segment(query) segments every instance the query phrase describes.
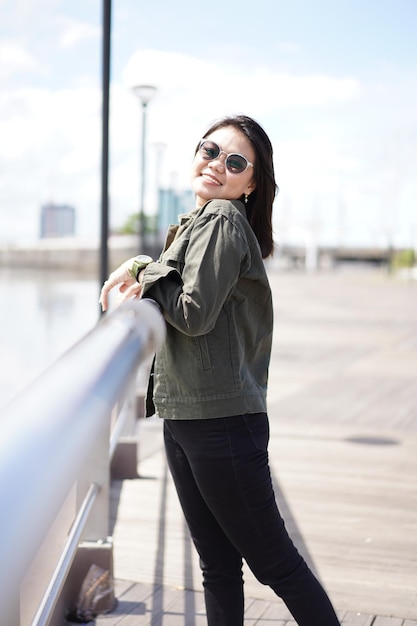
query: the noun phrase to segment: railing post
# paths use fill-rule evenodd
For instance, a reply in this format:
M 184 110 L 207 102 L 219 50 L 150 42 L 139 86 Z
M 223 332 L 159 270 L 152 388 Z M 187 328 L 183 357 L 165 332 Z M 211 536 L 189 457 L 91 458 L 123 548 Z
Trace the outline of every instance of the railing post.
M 76 508 L 79 509 L 91 484 L 95 483 L 100 485 L 100 491 L 95 501 L 95 505 L 88 519 L 82 535 L 82 540 L 93 541 L 102 541 L 106 539 L 109 533 L 109 494 L 110 472 L 109 447 L 110 431 L 110 413 L 103 422 L 103 427 L 97 435 L 95 439 L 94 444 L 90 449 L 89 457 L 84 471 L 77 481 L 76 494 Z
M 111 458 L 110 473 L 111 477 L 115 479 L 126 479 L 137 478 L 138 474 L 138 448 L 136 407 L 135 386 L 135 381 L 133 381 L 122 404 L 117 407 L 119 417 L 115 427 L 113 430 L 110 443 L 110 460 Z

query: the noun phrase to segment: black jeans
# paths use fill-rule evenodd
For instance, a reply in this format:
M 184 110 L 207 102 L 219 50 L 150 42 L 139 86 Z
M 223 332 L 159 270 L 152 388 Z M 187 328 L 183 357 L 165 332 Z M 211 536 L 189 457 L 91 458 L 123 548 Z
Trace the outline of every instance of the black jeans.
M 164 439 L 170 469 L 193 541 L 200 557 L 207 615 L 208 626 L 242 626 L 244 609 L 242 557 L 262 584 L 269 585 L 277 595 L 281 597 L 300 626 L 338 626 L 339 622 L 326 593 L 300 555 L 289 537 L 275 501 L 268 461 L 269 424 L 267 414 L 259 413 L 223 418 L 200 420 L 164 420 Z

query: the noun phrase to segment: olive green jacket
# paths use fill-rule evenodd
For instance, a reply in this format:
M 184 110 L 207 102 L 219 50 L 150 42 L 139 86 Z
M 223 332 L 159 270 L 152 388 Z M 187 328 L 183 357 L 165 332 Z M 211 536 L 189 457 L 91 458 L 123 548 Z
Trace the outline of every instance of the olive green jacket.
M 159 305 L 167 323 L 166 341 L 155 357 L 154 400 L 157 414 L 162 418 L 179 419 L 213 418 L 266 411 L 266 391 L 272 339 L 273 317 L 271 292 L 259 245 L 247 218 L 244 205 L 239 201 L 213 200 L 201 208 L 183 217 L 180 226 L 170 227 L 164 251 L 159 260 L 148 265 L 143 274 L 143 296 L 155 300 Z

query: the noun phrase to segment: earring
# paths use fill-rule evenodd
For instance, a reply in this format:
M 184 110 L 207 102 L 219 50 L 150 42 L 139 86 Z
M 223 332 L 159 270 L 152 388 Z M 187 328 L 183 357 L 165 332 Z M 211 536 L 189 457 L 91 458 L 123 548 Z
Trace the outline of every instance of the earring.
M 249 194 L 245 194 L 244 200 L 245 202 L 245 204 L 247 204 L 249 196 Z

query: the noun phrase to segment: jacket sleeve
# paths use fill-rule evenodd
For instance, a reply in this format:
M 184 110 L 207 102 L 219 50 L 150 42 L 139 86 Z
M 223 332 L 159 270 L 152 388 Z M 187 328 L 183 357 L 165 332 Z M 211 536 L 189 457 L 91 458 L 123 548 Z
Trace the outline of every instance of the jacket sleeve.
M 249 248 L 244 232 L 222 212 L 206 211 L 195 219 L 185 254 L 182 273 L 172 267 L 159 263 L 152 263 L 146 269 L 143 279 L 143 296 L 154 299 L 159 305 L 167 322 L 182 332 L 190 336 L 204 335 L 213 329 L 220 311 L 240 276 L 249 265 Z

